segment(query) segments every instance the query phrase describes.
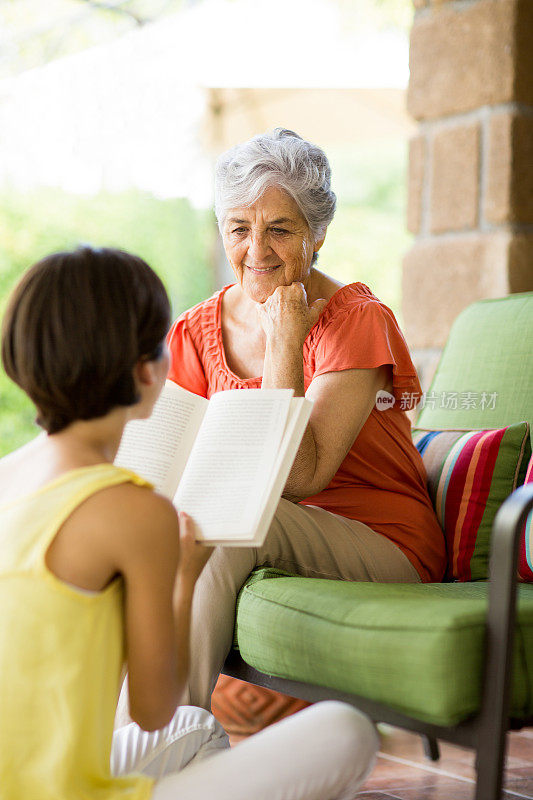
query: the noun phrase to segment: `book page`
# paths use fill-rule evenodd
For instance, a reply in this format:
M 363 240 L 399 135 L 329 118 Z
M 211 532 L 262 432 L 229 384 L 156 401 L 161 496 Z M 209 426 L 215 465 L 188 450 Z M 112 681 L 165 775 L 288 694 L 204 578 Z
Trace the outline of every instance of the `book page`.
M 216 541 L 212 544 L 222 544 L 226 546 L 260 546 L 263 542 L 270 526 L 298 450 L 312 411 L 313 402 L 304 398 L 292 398 L 290 411 L 282 441 L 270 476 L 265 476 L 265 489 L 261 503 L 256 509 L 256 518 L 254 522 L 254 532 L 251 538 L 236 539 L 229 541 Z
M 279 478 L 279 474 L 288 455 L 288 450 L 296 430 L 300 428 L 305 415 L 305 425 L 306 425 L 312 409 L 312 401 L 307 401 L 302 397 L 292 398 L 281 444 L 276 457 L 271 474 L 265 484 L 263 499 L 264 503 L 266 503 L 271 493 L 274 482 Z M 289 470 L 292 465 L 296 453 L 294 453 Z M 305 405 L 309 411 L 302 409 Z M 299 447 L 303 430 L 298 445 Z M 259 510 L 257 522 L 260 516 Z
M 273 390 L 250 389 L 221 392 L 213 395 L 201 426 L 175 497 L 174 503 L 193 517 L 199 529 L 198 539 L 204 541 L 232 539 L 252 536 L 254 522 L 281 443 L 291 403 L 292 390 Z
M 167 381 L 155 405 L 151 417 L 143 420 L 132 420 L 126 426 L 115 462 L 119 466 L 130 469 L 152 483 L 157 491 L 172 499 L 186 463 L 209 402 L 204 398 L 189 392 L 171 381 Z
M 291 414 L 285 432 L 283 442 L 278 455 L 269 484 L 267 495 L 264 501 L 264 506 L 256 523 L 256 529 L 254 537 L 254 544 L 261 545 L 266 536 L 282 494 L 311 415 L 313 402 L 305 398 L 293 398 L 291 405 Z

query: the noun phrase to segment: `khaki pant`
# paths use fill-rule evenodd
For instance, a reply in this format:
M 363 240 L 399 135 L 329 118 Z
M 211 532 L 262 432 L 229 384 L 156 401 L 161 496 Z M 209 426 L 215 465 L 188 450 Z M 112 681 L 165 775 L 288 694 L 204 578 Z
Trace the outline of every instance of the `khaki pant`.
M 191 665 L 188 691 L 182 700 L 184 704 L 210 709 L 212 692 L 232 643 L 237 595 L 250 573 L 258 567 L 270 566 L 301 576 L 352 581 L 402 582 L 419 582 L 420 578 L 415 568 L 398 547 L 385 537 L 373 531 L 363 523 L 339 516 L 318 507 L 295 504 L 282 498 L 264 544 L 259 548 L 217 548 L 205 568 L 196 586 L 194 597 L 191 642 Z

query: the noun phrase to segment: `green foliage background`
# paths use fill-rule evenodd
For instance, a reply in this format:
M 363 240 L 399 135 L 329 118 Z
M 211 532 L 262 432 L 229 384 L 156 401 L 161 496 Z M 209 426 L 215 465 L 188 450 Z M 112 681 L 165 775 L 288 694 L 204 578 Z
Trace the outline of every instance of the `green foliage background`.
M 174 315 L 209 296 L 213 290 L 211 262 L 216 227 L 213 215 L 207 211 L 196 211 L 185 199 L 162 200 L 140 193 L 104 194 L 94 197 L 72 196 L 54 189 L 43 189 L 27 194 L 7 189 L 0 193 L 0 315 L 3 314 L 8 293 L 24 270 L 45 255 L 58 250 L 72 248 L 82 241 L 97 245 L 120 247 L 140 255 L 155 269 L 163 280 L 172 300 Z M 33 437 L 38 430 L 33 422 L 34 414 L 32 405 L 22 392 L 8 380 L 4 372 L 0 369 L 0 457 Z
M 135 191 L 89 197 L 68 195 L 57 189 L 42 189 L 28 193 L 7 189 L 0 190 L 0 316 L 3 311 L 8 293 L 24 270 L 40 258 L 54 251 L 72 247 L 81 242 L 120 247 L 141 255 L 161 276 L 172 300 L 174 315 L 208 297 L 216 287 L 213 281 L 213 264 L 217 231 L 214 217 L 210 211 L 195 210 L 185 199 L 163 200 Z M 398 141 L 328 151 L 332 167 L 334 188 L 338 197 L 338 208 L 320 255 L 319 268 L 343 282 L 363 281 L 400 317 L 401 260 L 410 243 L 404 224 L 406 146 Z M 32 404 L 0 369 L 0 457 L 32 438 L 37 432 Z
M 360 281 L 367 284 L 376 295 L 393 310 L 401 325 L 401 262 L 411 240 L 405 226 L 407 145 L 401 141 L 386 140 L 365 145 L 358 144 L 350 148 L 328 150 L 333 176 L 332 185 L 338 197 L 337 210 L 319 257 L 319 267 L 325 272 L 345 283 Z
M 201 5 L 201 0 L 103 0 L 0 0 L 0 78 L 45 64 L 54 59 L 83 50 L 88 47 L 110 41 L 134 29 L 164 20 L 168 16 L 195 5 Z M 376 30 L 392 29 L 407 32 L 411 26 L 414 10 L 413 0 L 330 0 L 331 4 L 339 7 L 343 28 L 358 30 L 369 28 Z

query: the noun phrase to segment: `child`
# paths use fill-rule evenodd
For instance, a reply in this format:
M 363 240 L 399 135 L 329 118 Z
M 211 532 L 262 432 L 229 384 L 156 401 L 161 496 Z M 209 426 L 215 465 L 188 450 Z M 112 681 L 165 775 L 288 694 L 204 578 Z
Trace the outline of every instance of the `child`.
M 165 342 L 171 311 L 162 282 L 143 260 L 119 250 L 83 248 L 47 257 L 27 272 L 13 292 L 2 325 L 2 358 L 5 371 L 29 396 L 37 408 L 37 421 L 46 433 L 0 461 L 0 786 L 1 800 L 209 800 L 350 798 L 367 774 L 376 750 L 376 734 L 369 720 L 347 705 L 323 702 L 261 733 L 230 751 L 224 730 L 208 711 L 191 707 L 175 707 L 188 679 L 190 610 L 195 583 L 212 551 L 195 543 L 193 522 L 136 475 L 113 464 L 125 424 L 131 419 L 149 416 L 165 380 L 169 363 Z M 135 722 L 113 733 L 113 723 L 124 660 L 128 666 L 130 712 Z

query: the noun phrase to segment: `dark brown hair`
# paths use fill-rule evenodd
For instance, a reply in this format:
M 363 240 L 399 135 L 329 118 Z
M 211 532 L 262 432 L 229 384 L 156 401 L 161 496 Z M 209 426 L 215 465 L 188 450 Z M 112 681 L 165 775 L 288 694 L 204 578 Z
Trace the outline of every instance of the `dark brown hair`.
M 25 273 L 10 297 L 2 326 L 2 361 L 7 375 L 25 391 L 34 403 L 38 412 L 36 421 L 49 433 L 56 433 L 76 420 L 86 420 L 103 416 L 114 407 L 133 405 L 138 399 L 132 372 L 139 358 L 154 360 L 161 355 L 165 336 L 170 324 L 170 304 L 162 282 L 149 266 L 140 258 L 120 250 L 82 246 L 73 251 L 53 254 L 40 261 Z

